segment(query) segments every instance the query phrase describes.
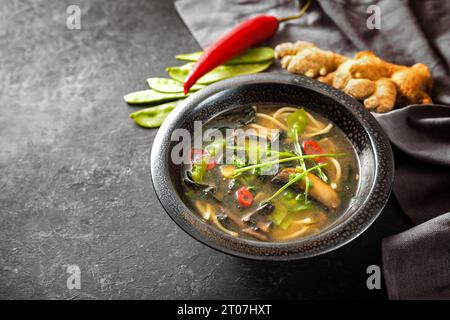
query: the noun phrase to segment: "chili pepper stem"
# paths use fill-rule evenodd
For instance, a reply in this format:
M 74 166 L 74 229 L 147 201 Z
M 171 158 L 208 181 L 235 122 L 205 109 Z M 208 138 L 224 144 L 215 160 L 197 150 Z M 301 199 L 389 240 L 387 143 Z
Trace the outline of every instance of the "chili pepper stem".
M 301 9 L 297 14 L 291 16 L 280 18 L 278 18 L 278 20 L 280 23 L 292 20 L 297 19 L 303 16 L 309 8 L 311 4 L 311 0 L 308 0 L 307 2 Z

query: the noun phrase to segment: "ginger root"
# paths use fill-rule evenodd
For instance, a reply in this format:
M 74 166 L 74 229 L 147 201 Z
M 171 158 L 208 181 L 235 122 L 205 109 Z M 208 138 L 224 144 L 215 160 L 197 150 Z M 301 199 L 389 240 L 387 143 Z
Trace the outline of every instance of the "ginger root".
M 387 78 L 381 78 L 375 82 L 375 89 L 372 95 L 365 99 L 364 102 L 365 107 L 370 110 L 373 110 L 380 113 L 386 112 L 392 110 L 392 101 L 396 101 L 396 97 L 397 93 L 396 87 L 394 83 L 391 79 Z
M 346 60 L 346 57 L 342 56 L 331 51 L 325 51 L 318 48 L 313 44 L 307 42 L 299 41 L 294 43 L 286 43 L 278 45 L 275 49 L 275 56 L 277 59 L 281 59 L 282 66 L 290 72 L 295 73 L 303 74 L 309 77 L 324 76 L 333 71 L 343 62 Z
M 410 67 L 389 63 L 376 56 L 373 52 L 367 51 L 358 52 L 352 59 L 330 51 L 323 50 L 308 42 L 299 41 L 294 43 L 285 43 L 278 45 L 275 49 L 275 57 L 280 60 L 282 67 L 290 72 L 307 76 L 328 84 L 342 90 L 356 99 L 362 101 L 367 109 L 377 112 L 386 112 L 392 110 L 395 105 L 402 106 L 409 104 L 428 104 L 433 102 L 429 95 L 432 88 L 432 77 L 426 65 L 418 63 Z
M 363 100 L 370 96 L 375 90 L 375 86 L 376 88 L 375 82 L 368 79 L 350 79 L 347 83 L 343 91 L 352 96 L 356 99 L 359 100 Z

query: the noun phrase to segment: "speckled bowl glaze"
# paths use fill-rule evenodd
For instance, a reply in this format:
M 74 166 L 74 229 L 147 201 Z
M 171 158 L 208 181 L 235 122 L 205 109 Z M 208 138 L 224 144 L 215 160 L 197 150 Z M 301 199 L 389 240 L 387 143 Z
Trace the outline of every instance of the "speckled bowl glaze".
M 226 253 L 246 258 L 270 260 L 289 260 L 310 257 L 325 253 L 340 247 L 354 239 L 366 230 L 378 216 L 388 200 L 393 180 L 393 157 L 389 142 L 376 120 L 360 103 L 342 92 L 320 82 L 301 76 L 267 73 L 233 78 L 213 84 L 189 97 L 171 113 L 157 133 L 151 155 L 151 171 L 153 184 L 158 198 L 169 215 L 180 227 L 194 238 L 211 247 Z M 174 165 L 170 159 L 171 148 L 178 142 L 171 142 L 171 135 L 174 129 L 181 128 L 193 131 L 193 120 L 209 121 L 219 114 L 247 104 L 276 104 L 306 107 L 330 119 L 345 133 L 353 144 L 358 155 L 360 167 L 360 181 L 357 193 L 344 213 L 332 224 L 317 234 L 302 239 L 285 242 L 275 242 L 269 243 L 231 237 L 202 220 L 187 204 L 181 186 L 181 175 L 182 165 Z

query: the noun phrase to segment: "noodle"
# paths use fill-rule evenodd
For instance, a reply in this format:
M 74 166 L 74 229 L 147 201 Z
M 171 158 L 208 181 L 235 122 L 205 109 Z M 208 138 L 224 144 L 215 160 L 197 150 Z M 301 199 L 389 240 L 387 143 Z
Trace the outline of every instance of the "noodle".
M 208 203 L 206 209 L 200 201 L 196 201 L 195 204 L 195 205 L 197 209 L 205 220 L 209 220 L 210 216 L 210 212 L 211 212 L 208 207 L 209 206 L 211 206 Z
M 294 112 L 298 110 L 297 108 L 289 107 L 284 107 L 279 109 L 273 114 L 274 119 L 275 118 L 276 118 L 281 114 L 285 112 Z
M 308 217 L 306 218 L 304 218 L 300 220 L 293 221 L 292 224 L 298 225 L 302 225 L 307 224 L 307 225 L 312 224 L 314 223 L 313 219 L 312 219 Z
M 224 232 L 234 237 L 238 237 L 239 235 L 239 233 L 229 230 L 222 225 L 218 219 L 215 213 L 212 213 L 212 220 L 217 227 Z
M 259 130 L 263 130 L 267 131 L 269 130 L 265 127 L 261 125 L 254 123 L 250 123 L 252 124 L 248 124 L 248 127 Z
M 287 235 L 279 236 L 278 239 L 281 240 L 289 240 L 298 237 L 302 235 L 308 231 L 309 227 L 305 226 L 303 227 L 297 231 Z
M 255 135 L 261 138 L 268 139 L 270 139 L 272 136 L 271 130 L 270 130 L 265 127 L 255 123 L 252 123 L 246 126 L 249 128 L 254 129 L 256 130 Z
M 273 117 L 266 114 L 260 113 L 256 113 L 256 115 L 257 117 L 265 119 L 270 121 L 276 124 L 277 126 L 286 131 L 288 130 L 288 128 L 278 120 Z
M 286 119 L 291 113 L 292 115 L 292 112 L 286 111 L 287 112 L 283 112 L 279 114 L 275 117 L 274 115 L 275 120 L 276 119 L 286 122 L 288 120 Z
M 340 181 L 342 172 L 341 167 L 338 161 L 334 158 L 330 158 L 330 160 L 333 164 L 335 166 L 336 172 L 335 182 L 338 183 Z
M 319 135 L 328 133 L 332 128 L 333 126 L 330 122 L 326 127 L 322 129 L 311 134 L 305 134 L 304 137 L 308 137 L 308 138 Z
M 311 121 L 316 128 L 323 128 L 323 124 L 315 119 L 309 112 L 305 112 L 310 121 Z

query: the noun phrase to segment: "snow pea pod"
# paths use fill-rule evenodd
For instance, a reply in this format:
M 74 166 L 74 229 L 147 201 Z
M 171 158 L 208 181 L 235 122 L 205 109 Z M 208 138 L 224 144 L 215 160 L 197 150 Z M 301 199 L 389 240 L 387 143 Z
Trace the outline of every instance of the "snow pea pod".
M 262 62 L 270 60 L 274 58 L 274 50 L 269 47 L 257 47 L 248 49 L 243 53 L 227 61 L 225 64 L 230 65 L 236 64 L 255 63 Z M 200 58 L 204 51 L 199 51 L 197 52 L 177 55 L 175 59 L 186 61 L 195 62 Z
M 217 67 L 200 78 L 197 82 L 197 84 L 210 84 L 217 81 L 232 77 L 241 75 L 258 73 L 263 71 L 270 67 L 273 62 L 273 59 L 268 61 L 259 63 L 244 64 L 232 65 L 221 65 Z M 187 75 L 188 75 L 194 64 L 195 63 L 188 63 L 181 66 L 167 68 L 166 70 L 171 78 L 178 81 L 183 82 Z
M 153 90 L 145 90 L 133 92 L 128 94 L 124 96 L 124 100 L 129 104 L 155 104 L 164 102 L 178 99 L 187 97 L 184 93 L 164 93 Z
M 287 119 L 288 129 L 288 136 L 292 139 L 298 141 L 299 136 L 304 130 L 307 125 L 308 121 L 308 119 L 305 110 L 301 108 L 289 115 Z
M 180 82 L 172 79 L 164 78 L 159 78 L 155 77 L 153 78 L 149 78 L 148 77 L 147 82 L 151 89 L 155 90 L 156 91 L 164 93 L 182 93 L 183 91 L 183 83 Z M 205 85 L 201 85 L 195 84 L 197 85 L 192 86 L 190 90 L 190 92 L 198 91 L 199 90 L 205 87 Z
M 129 117 L 133 119 L 139 126 L 147 128 L 155 128 L 159 127 L 170 113 L 183 99 L 174 101 L 163 104 L 156 106 L 142 109 L 129 115 Z

